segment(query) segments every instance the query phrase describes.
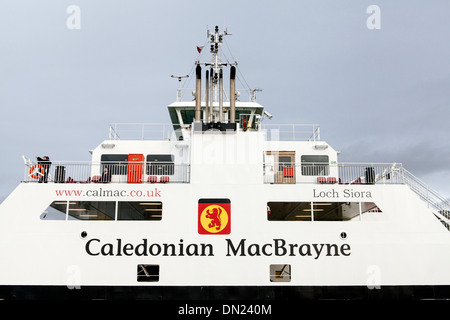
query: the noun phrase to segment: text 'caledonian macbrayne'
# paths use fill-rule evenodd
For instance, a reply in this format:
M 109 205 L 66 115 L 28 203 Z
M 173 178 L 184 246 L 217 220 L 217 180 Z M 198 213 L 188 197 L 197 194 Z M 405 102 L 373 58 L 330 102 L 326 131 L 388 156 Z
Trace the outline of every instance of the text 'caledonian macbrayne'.
M 178 243 L 152 243 L 147 239 L 143 239 L 137 244 L 126 242 L 119 238 L 112 242 L 103 242 L 97 238 L 88 240 L 85 246 L 86 253 L 91 256 L 215 256 L 214 249 L 214 245 L 209 243 L 194 243 L 186 244 L 182 238 Z M 230 239 L 225 239 L 224 243 L 225 249 L 225 256 L 302 256 L 315 258 L 324 257 L 350 256 L 351 248 L 349 244 L 321 243 L 289 243 L 283 239 L 275 239 L 266 243 L 251 243 L 244 239 L 234 242 Z

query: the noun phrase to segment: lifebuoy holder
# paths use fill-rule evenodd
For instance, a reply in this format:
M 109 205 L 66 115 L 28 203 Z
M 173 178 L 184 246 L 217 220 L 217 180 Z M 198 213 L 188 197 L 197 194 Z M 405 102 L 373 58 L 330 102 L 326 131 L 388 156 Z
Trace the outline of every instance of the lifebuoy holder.
M 31 167 L 29 172 L 29 176 L 35 179 L 39 179 L 40 177 L 44 176 L 44 167 L 41 165 L 38 164 Z

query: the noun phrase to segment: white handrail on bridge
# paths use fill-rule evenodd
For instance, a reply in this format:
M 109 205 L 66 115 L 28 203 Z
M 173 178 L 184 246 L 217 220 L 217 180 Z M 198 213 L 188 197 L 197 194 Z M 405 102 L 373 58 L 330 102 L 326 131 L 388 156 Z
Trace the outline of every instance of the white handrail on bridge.
M 191 125 L 183 124 L 155 123 L 111 123 L 109 130 L 109 140 L 165 140 L 176 137 L 174 136 L 175 128 L 189 129 Z M 266 140 L 271 141 L 320 141 L 320 126 L 316 124 L 262 124 L 255 130 L 260 130 L 266 132 Z

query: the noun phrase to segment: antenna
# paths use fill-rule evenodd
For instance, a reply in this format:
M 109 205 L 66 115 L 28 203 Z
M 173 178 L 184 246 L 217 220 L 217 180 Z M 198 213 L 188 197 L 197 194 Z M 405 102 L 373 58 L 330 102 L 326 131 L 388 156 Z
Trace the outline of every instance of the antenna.
M 190 76 L 188 75 L 181 76 L 171 75 L 172 78 L 178 78 L 179 82 L 181 82 L 181 79 L 183 78 L 187 78 Z
M 181 80 L 184 78 L 188 78 L 189 76 L 190 75 L 185 75 L 181 76 L 177 75 L 171 75 L 172 78 L 178 78 L 179 84 L 179 88 L 177 90 L 177 100 L 175 101 L 180 102 L 181 100 Z
M 256 92 L 261 92 L 262 90 L 263 89 L 256 88 L 251 90 L 250 89 L 251 96 L 251 100 L 252 102 L 256 101 Z
M 207 36 L 210 40 L 210 52 L 212 56 L 210 64 L 214 72 L 217 76 L 224 65 L 225 65 L 226 67 L 227 63 L 222 63 L 221 58 L 219 54 L 219 49 L 223 42 L 223 37 L 227 35 L 232 35 L 226 31 L 222 33 L 219 32 L 219 27 L 215 25 L 214 32 L 210 32 L 208 28 L 207 32 Z M 217 81 L 215 79 L 214 84 L 217 84 Z

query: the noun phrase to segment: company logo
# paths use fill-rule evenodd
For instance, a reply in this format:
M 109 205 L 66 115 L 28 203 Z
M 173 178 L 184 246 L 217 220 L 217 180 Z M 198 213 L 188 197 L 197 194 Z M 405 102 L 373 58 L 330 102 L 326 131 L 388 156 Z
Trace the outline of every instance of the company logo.
M 198 203 L 198 234 L 230 234 L 231 230 L 231 205 L 229 199 L 200 199 Z

